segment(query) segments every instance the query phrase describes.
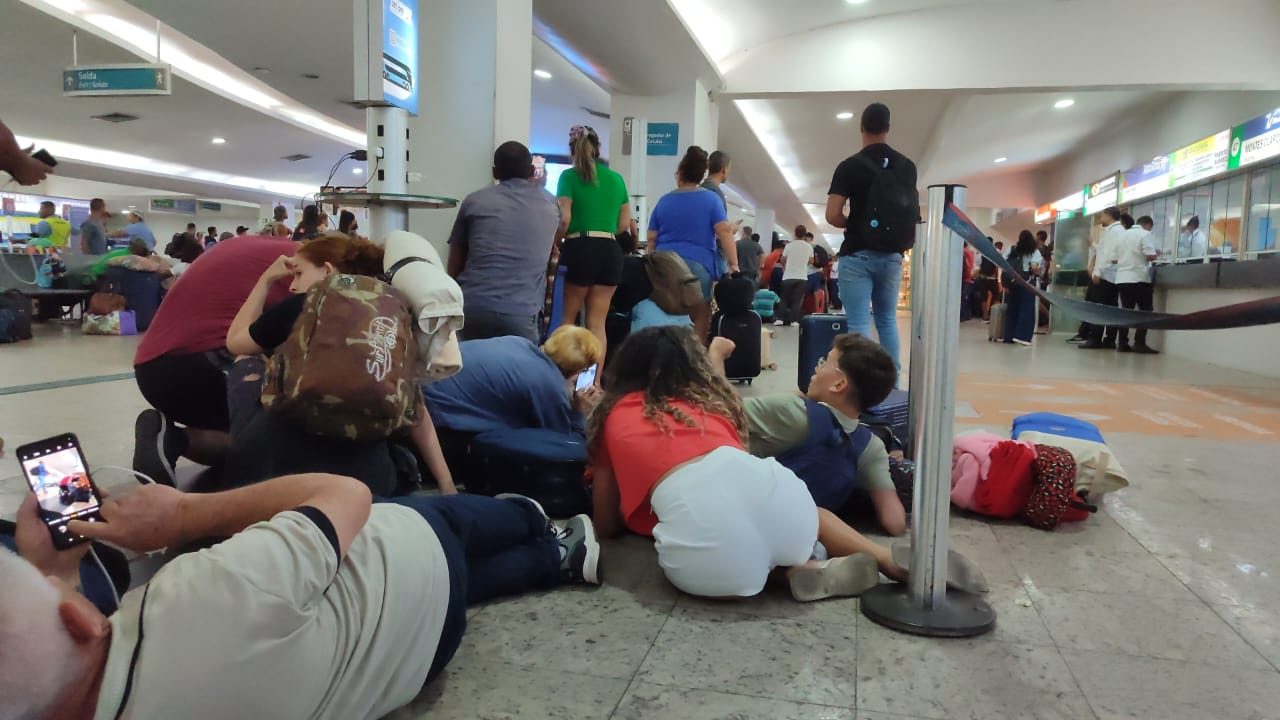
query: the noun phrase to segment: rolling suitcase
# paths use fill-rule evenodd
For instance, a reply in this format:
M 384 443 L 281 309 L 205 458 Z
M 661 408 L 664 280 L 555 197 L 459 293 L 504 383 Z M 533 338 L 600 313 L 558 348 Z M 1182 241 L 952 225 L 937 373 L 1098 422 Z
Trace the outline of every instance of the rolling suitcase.
M 811 379 L 820 358 L 826 355 L 831 349 L 836 336 L 848 332 L 846 315 L 841 314 L 819 314 L 804 316 L 800 322 L 798 357 L 798 386 L 803 391 L 807 391 Z
M 910 438 L 909 415 L 909 395 L 906 390 L 894 389 L 885 400 L 875 407 L 865 409 L 860 419 L 862 423 L 871 426 L 874 432 L 881 437 L 889 451 L 904 450 Z
M 543 341 L 563 323 L 564 286 L 567 269 L 564 265 L 558 265 L 553 279 L 550 300 L 546 307 L 546 328 Z
M 989 342 L 1002 342 L 1004 339 L 1008 306 L 1004 303 L 1000 303 L 991 306 L 989 312 Z
M 717 313 L 712 320 L 712 332 L 714 337 L 725 337 L 735 344 L 735 351 L 725 362 L 726 379 L 737 382 L 744 382 L 749 385 L 761 372 L 761 358 L 762 322 L 759 316 L 752 310 L 736 313 Z

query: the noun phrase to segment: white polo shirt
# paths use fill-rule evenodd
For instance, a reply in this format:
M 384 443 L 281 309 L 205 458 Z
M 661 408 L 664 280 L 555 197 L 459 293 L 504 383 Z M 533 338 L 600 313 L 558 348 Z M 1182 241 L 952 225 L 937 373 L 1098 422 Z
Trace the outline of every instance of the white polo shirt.
M 810 272 L 810 261 L 814 255 L 813 247 L 807 242 L 803 240 L 793 240 L 786 245 L 783 254 L 785 265 L 783 280 L 806 280 Z
M 1116 284 L 1149 283 L 1151 279 L 1150 272 L 1151 262 L 1147 258 L 1156 254 L 1156 249 L 1151 239 L 1151 233 L 1137 225 L 1123 232 L 1115 256 Z
M 125 595 L 118 611 L 110 617 L 112 637 L 95 719 L 132 718 L 139 720 L 225 718 L 321 719 L 350 720 L 381 717 L 412 700 L 421 691 L 441 637 L 449 596 L 448 569 L 438 538 L 417 511 L 398 505 L 378 504 L 340 566 L 335 547 L 314 520 L 296 511 L 284 512 L 212 548 L 175 558 L 146 585 Z
M 1125 231 L 1122 224 L 1118 221 L 1103 229 L 1099 239 L 1094 265 L 1093 276 L 1112 283 L 1116 282 L 1116 275 L 1115 260 L 1122 236 Z

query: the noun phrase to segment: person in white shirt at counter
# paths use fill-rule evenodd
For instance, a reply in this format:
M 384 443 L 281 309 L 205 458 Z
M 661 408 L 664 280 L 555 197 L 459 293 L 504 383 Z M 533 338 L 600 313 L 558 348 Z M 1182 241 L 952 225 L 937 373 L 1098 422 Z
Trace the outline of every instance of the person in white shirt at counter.
M 141 214 L 133 210 L 130 214 L 130 223 L 120 230 L 108 233 L 109 238 L 122 239 L 126 241 L 136 238 L 141 238 L 146 245 L 148 250 L 154 250 L 156 243 L 154 234 L 145 223 Z
M 1126 228 L 1109 259 L 1115 268 L 1115 280 L 1122 306 L 1127 309 L 1137 309 L 1149 312 L 1153 310 L 1153 286 L 1151 282 L 1151 263 L 1159 255 L 1150 236 L 1154 225 L 1152 217 L 1142 216 L 1135 225 L 1133 218 L 1127 214 L 1122 214 L 1120 223 Z M 1144 354 L 1158 354 L 1146 344 L 1147 330 L 1141 327 L 1135 331 L 1135 344 L 1130 346 L 1128 328 L 1120 328 L 1118 338 L 1117 351 Z
M 1116 286 L 1116 266 L 1111 260 L 1125 230 L 1120 222 L 1121 212 L 1113 206 L 1105 209 L 1101 217 L 1102 230 L 1094 250 L 1090 265 L 1092 283 L 1086 296 L 1087 301 L 1117 307 L 1119 300 L 1118 290 Z M 1117 327 L 1090 325 L 1088 341 L 1078 346 L 1081 349 L 1116 349 Z
M 1183 234 L 1179 237 L 1177 260 L 1179 264 L 1187 263 L 1194 264 L 1201 264 L 1205 262 L 1208 254 L 1208 238 L 1205 232 L 1200 229 L 1200 217 L 1192 216 L 1185 225 Z

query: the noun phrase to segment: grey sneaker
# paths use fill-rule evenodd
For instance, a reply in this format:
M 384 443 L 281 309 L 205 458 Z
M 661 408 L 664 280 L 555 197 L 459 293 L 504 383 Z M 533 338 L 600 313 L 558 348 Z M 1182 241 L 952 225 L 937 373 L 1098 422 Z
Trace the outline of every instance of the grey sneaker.
M 828 561 L 811 562 L 793 569 L 788 576 L 792 596 L 799 602 L 809 602 L 835 597 L 854 597 L 873 588 L 879 583 L 879 571 L 876 561 L 870 554 L 860 553 L 851 556 L 834 558 Z
M 152 409 L 146 409 L 139 414 L 135 423 L 135 445 L 132 463 L 132 469 L 150 478 L 154 482 L 174 487 L 176 480 L 176 462 L 179 456 L 175 449 L 177 428 L 159 411 Z
M 558 536 L 560 532 L 559 527 L 555 525 L 542 505 L 537 501 L 530 497 L 515 493 L 502 493 L 494 496 L 494 499 L 503 500 L 515 500 L 527 503 L 531 505 L 546 519 L 547 531 Z
M 587 515 L 581 514 L 568 519 L 556 537 L 561 548 L 561 574 L 564 582 L 595 584 L 600 584 L 598 569 L 600 546 L 595 536 L 593 524 Z

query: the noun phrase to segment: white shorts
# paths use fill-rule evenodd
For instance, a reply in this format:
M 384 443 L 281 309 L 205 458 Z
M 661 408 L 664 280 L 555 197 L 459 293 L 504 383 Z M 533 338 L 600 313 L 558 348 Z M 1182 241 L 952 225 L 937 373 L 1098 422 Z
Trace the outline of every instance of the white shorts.
M 773 459 L 759 459 L 737 448 L 722 447 L 674 472 L 654 489 L 650 503 L 659 521 L 653 532 L 659 562 L 670 582 L 688 594 L 707 597 L 754 596 L 764 588 L 768 575 L 775 567 L 800 565 L 810 558 L 817 538 L 818 520 L 817 508 L 804 482 Z

